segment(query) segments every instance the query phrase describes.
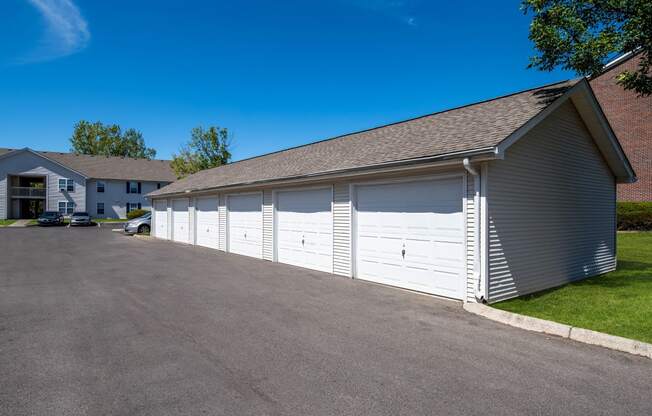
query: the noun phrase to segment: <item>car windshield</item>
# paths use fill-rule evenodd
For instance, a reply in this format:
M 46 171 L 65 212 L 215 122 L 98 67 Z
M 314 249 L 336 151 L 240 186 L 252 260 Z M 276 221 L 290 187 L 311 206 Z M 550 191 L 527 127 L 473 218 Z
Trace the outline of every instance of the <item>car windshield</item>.
M 42 215 L 42 217 L 57 217 L 59 214 L 59 212 L 54 211 L 50 211 L 48 212 L 44 212 Z
M 78 217 L 88 216 L 88 213 L 84 212 L 76 212 L 78 213 L 74 213 L 73 216 Z

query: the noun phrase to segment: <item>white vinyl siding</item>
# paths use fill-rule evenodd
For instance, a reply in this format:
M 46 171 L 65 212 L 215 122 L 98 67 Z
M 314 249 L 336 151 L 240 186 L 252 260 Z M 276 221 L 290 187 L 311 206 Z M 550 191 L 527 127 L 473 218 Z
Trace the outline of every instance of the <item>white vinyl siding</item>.
M 88 199 L 87 209 L 90 215 L 105 218 L 126 218 L 127 210 L 127 204 L 141 204 L 141 209 L 151 210 L 151 201 L 145 196 L 156 189 L 158 182 L 145 181 L 141 181 L 141 193 L 127 193 L 126 188 L 125 181 L 105 179 L 97 180 L 88 180 L 87 189 L 87 201 Z M 104 203 L 105 210 L 105 214 L 98 214 L 96 208 L 98 202 Z M 104 192 L 98 192 L 98 183 L 104 183 Z
M 3 158 L 0 162 L 0 219 L 7 219 L 11 214 L 9 207 L 11 202 L 10 193 L 11 185 L 8 181 L 8 175 L 40 176 L 46 178 L 46 187 L 45 210 L 58 211 L 59 201 L 73 202 L 77 210 L 86 210 L 86 178 L 60 165 L 28 151 L 20 151 L 13 155 Z M 75 192 L 59 191 L 59 179 L 69 179 L 74 181 Z
M 273 261 L 274 259 L 274 226 L 273 203 L 273 194 L 272 190 L 265 190 L 263 193 L 263 259 Z
M 467 302 L 475 302 L 475 287 L 476 283 L 474 278 L 475 268 L 475 261 L 474 252 L 477 241 L 475 233 L 475 222 L 480 220 L 476 218 L 476 212 L 477 212 L 474 201 L 475 191 L 474 184 L 474 180 L 480 180 L 480 178 L 475 179 L 472 175 L 468 174 L 466 175 L 467 181 L 465 206 L 466 214 L 466 256 L 467 278 L 466 298 Z
M 342 184 L 335 184 L 333 190 L 333 273 L 348 277 L 352 276 L 352 270 L 351 263 L 352 259 L 351 252 L 351 212 L 352 208 L 351 203 L 350 186 L 347 182 Z
M 489 164 L 487 195 L 489 215 L 489 301 L 493 302 L 519 296 L 610 271 L 615 269 L 615 180 L 572 104 L 568 101 L 507 151 L 504 159 Z
M 219 249 L 223 251 L 227 251 L 227 223 L 226 200 L 226 194 L 220 194 L 219 197 L 218 213 L 219 215 L 219 227 L 220 231 L 219 240 Z

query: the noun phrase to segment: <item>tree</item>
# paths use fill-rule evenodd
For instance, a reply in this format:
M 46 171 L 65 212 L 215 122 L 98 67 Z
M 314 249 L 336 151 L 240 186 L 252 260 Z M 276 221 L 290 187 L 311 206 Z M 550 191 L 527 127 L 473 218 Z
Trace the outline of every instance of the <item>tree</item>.
M 582 76 L 599 74 L 610 57 L 617 53 L 635 52 L 642 54 L 636 71 L 625 71 L 618 76 L 618 82 L 625 90 L 633 90 L 643 97 L 652 94 L 652 74 L 650 70 L 652 63 L 652 1 L 648 0 L 523 0 L 522 7 L 525 13 L 533 13 L 533 20 L 530 26 L 529 38 L 534 42 L 538 54 L 530 59 L 530 67 L 550 71 L 556 67 L 573 70 Z
M 174 154 L 171 166 L 179 178 L 207 169 L 223 165 L 229 163 L 231 158 L 230 147 L 230 137 L 226 128 L 210 126 L 207 130 L 200 126 L 192 129 L 190 141 L 181 148 L 178 155 Z
M 98 121 L 93 123 L 83 120 L 75 124 L 73 134 L 70 139 L 72 152 L 90 155 L 116 156 L 151 159 L 156 156 L 156 150 L 152 148 L 146 148 L 142 134 L 134 129 L 128 129 L 123 133 L 121 127 L 115 124 L 106 125 Z

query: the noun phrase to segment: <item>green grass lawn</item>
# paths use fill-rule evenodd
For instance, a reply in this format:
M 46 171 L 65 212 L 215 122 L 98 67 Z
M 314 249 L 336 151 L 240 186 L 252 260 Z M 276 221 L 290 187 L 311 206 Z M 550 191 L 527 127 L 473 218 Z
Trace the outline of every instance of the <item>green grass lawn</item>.
M 610 273 L 535 294 L 491 305 L 499 309 L 549 320 L 619 336 L 652 343 L 652 232 L 618 233 L 618 269 Z
M 0 220 L 0 227 L 4 227 L 9 225 L 15 222 L 15 220 Z

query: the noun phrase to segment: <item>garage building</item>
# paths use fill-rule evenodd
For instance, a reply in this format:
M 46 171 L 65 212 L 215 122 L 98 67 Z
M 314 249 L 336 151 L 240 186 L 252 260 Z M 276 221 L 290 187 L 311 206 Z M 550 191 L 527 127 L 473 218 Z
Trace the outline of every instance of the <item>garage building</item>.
M 257 157 L 202 171 L 149 194 L 154 206 L 153 229 L 156 237 L 205 247 L 470 302 L 483 301 L 496 302 L 613 270 L 616 266 L 616 184 L 635 182 L 635 174 L 602 112 L 586 80 L 559 83 L 421 117 Z

